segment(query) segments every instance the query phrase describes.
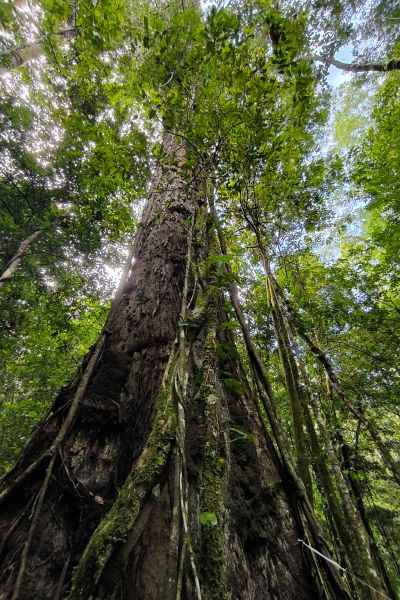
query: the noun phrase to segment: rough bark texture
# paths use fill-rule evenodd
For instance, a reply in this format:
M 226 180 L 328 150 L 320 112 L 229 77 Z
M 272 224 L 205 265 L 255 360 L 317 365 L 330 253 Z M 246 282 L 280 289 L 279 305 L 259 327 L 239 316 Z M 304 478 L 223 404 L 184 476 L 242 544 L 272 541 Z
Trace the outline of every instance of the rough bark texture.
M 26 600 L 51 598 L 152 600 L 159 599 L 280 599 L 317 597 L 311 572 L 297 540 L 303 534 L 291 491 L 287 486 L 271 443 L 266 436 L 234 350 L 216 358 L 215 345 L 235 349 L 233 342 L 220 324 L 225 318 L 219 306 L 221 293 L 218 280 L 207 265 L 207 216 L 194 181 L 189 182 L 179 173 L 185 152 L 167 135 L 163 144 L 172 161 L 167 171 L 158 170 L 136 242 L 132 269 L 106 324 L 104 346 L 71 428 L 52 459 L 50 455 L 25 479 L 22 472 L 52 445 L 64 421 L 89 358 L 73 381 L 61 391 L 47 420 L 40 425 L 4 485 L 11 490 L 3 502 L 0 525 L 1 555 L 0 598 Z M 35 494 L 45 490 L 40 514 Z M 22 583 L 16 593 L 15 582 L 19 572 Z M 21 556 L 27 556 L 25 568 L 21 572 Z M 32 522 L 37 517 L 37 526 L 32 532 Z M 31 543 L 25 545 L 31 529 Z

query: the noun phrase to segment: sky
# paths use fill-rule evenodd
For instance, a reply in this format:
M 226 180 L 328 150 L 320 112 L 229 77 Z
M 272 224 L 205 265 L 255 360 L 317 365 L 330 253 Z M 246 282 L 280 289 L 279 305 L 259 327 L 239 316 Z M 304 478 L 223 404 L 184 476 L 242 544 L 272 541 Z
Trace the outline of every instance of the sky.
M 352 74 L 348 72 L 342 70 L 334 66 L 330 66 L 328 73 L 328 82 L 334 90 L 343 83 L 350 81 Z M 341 47 L 334 57 L 336 59 L 346 63 L 350 63 L 354 60 L 352 49 L 352 44 L 349 43 Z

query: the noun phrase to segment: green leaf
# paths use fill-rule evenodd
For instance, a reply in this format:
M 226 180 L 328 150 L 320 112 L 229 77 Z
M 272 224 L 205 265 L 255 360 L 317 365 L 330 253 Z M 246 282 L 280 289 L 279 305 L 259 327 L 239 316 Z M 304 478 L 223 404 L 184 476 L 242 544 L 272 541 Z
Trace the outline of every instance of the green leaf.
M 199 522 L 204 525 L 208 524 L 212 526 L 214 526 L 218 525 L 218 520 L 216 515 L 212 512 L 203 512 L 199 514 Z
M 208 260 L 208 261 L 210 265 L 217 264 L 229 264 L 232 260 L 234 255 L 230 254 L 223 254 L 221 255 L 211 255 Z

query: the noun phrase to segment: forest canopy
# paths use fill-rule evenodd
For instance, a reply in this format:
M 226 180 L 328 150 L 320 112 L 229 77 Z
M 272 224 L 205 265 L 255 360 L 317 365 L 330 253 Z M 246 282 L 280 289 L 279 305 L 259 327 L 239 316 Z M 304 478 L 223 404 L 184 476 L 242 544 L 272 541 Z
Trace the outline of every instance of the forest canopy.
M 316 597 L 395 598 L 400 592 L 399 437 L 400 205 L 400 10 L 397 2 L 232 0 L 215 4 L 121 0 L 0 0 L 0 471 L 4 478 L 0 501 L 23 481 L 38 497 L 5 524 L 5 543 L 0 548 L 6 574 L 0 583 L 6 598 L 88 598 L 86 552 L 102 573 L 89 585 L 104 599 L 115 584 L 96 548 L 109 557 L 127 539 L 117 526 L 99 543 L 102 525 L 121 500 L 124 486 L 153 441 L 151 476 L 160 488 L 170 456 L 164 437 L 169 418 L 176 419 L 177 468 L 181 468 L 181 521 L 175 532 L 181 564 L 163 598 L 235 598 L 234 583 L 217 552 L 226 552 L 222 530 L 228 514 L 223 481 L 239 476 L 230 451 L 245 472 L 255 446 L 262 444 L 271 450 L 297 506 L 314 580 L 318 581 Z M 99 504 L 87 520 L 87 537 L 69 546 L 68 566 L 40 591 L 21 583 L 39 570 L 37 522 L 56 501 L 55 485 Z M 96 422 L 99 440 L 108 418 L 120 445 L 107 488 L 89 486 L 74 468 L 75 428 Z M 143 376 L 127 375 L 127 363 L 144 365 L 149 338 L 167 347 Z M 167 386 L 174 368 L 175 417 L 158 411 L 155 391 Z M 324 577 L 313 547 L 348 570 Z M 144 476 L 131 485 L 140 516 L 149 494 Z M 7 545 L 29 512 L 33 524 L 13 554 Z M 235 407 L 244 397 L 258 426 L 249 429 Z M 159 250 L 158 263 L 141 272 L 146 243 Z M 133 411 L 120 400 L 130 385 L 140 391 Z M 120 308 L 125 301 L 132 312 L 123 325 Z M 191 482 L 198 481 L 199 500 L 191 500 Z M 155 322 L 163 310 L 168 334 Z M 204 398 L 201 417 L 190 408 Z M 252 505 L 251 522 L 264 513 Z M 123 447 L 134 457 L 122 465 Z M 135 277 L 148 282 L 139 294 Z M 202 435 L 210 444 L 195 451 Z M 219 484 L 209 482 L 211 471 L 219 476 Z M 257 497 L 253 483 L 246 503 Z M 201 435 L 190 427 L 202 421 Z M 112 370 L 99 375 L 99 364 Z M 198 339 L 205 353 L 198 359 Z M 139 387 L 151 390 L 151 401 Z

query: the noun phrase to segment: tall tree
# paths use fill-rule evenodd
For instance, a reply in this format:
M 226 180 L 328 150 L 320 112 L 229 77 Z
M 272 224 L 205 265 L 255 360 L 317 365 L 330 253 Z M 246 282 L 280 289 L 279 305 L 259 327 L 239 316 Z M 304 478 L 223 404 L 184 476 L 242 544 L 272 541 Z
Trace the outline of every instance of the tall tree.
M 341 538 L 346 511 L 358 524 L 356 507 L 350 496 L 346 505 L 339 493 L 349 493 L 321 419 L 318 439 L 300 379 L 301 356 L 271 272 L 270 261 L 263 255 L 272 320 L 292 415 L 287 418 L 273 389 L 269 371 L 242 307 L 237 275 L 228 252 L 219 213 L 226 225 L 240 214 L 247 231 L 258 234 L 258 251 L 265 251 L 264 236 L 272 247 L 275 228 L 302 230 L 317 219 L 319 166 L 307 164 L 313 129 L 324 117 L 314 93 L 315 83 L 309 64 L 295 62 L 303 43 L 303 21 L 288 19 L 262 3 L 233 11 L 212 9 L 204 18 L 197 9 L 172 6 L 162 12 L 139 6 L 140 24 L 129 3 L 45 1 L 43 26 L 51 33 L 48 51 L 58 77 L 53 90 L 63 89 L 62 100 L 54 109 L 65 130 L 62 148 L 74 199 L 72 214 L 85 213 L 85 199 L 93 194 L 97 203 L 89 204 L 89 213 L 106 212 L 125 187 L 114 173 L 131 161 L 138 179 L 143 172 L 139 154 L 144 141 L 139 133 L 153 122 L 153 175 L 136 238 L 109 315 L 99 336 L 70 383 L 63 388 L 4 481 L 0 496 L 2 508 L 1 590 L 5 598 L 199 599 L 242 598 L 319 598 L 380 597 L 385 589 L 361 531 L 356 533 L 362 547 L 354 558 L 357 542 Z M 325 481 L 321 489 L 337 513 L 327 541 L 313 505 L 313 482 L 310 469 L 312 452 L 319 454 L 317 476 Z M 344 577 L 329 548 L 336 541 L 354 572 Z M 67 45 L 53 34 L 73 19 L 75 36 Z M 334 476 L 322 468 L 321 443 L 331 450 Z M 255 229 L 252 212 L 236 201 L 262 202 Z M 281 32 L 279 47 L 270 38 L 271 30 Z M 298 193 L 298 183 L 308 181 L 311 189 Z M 359 557 L 364 556 L 369 569 L 363 575 Z M 268 184 L 272 178 L 279 190 L 275 197 Z M 241 239 L 244 244 L 254 241 L 250 235 Z M 273 208 L 274 228 L 268 222 Z M 104 196 L 94 193 L 105 185 Z

